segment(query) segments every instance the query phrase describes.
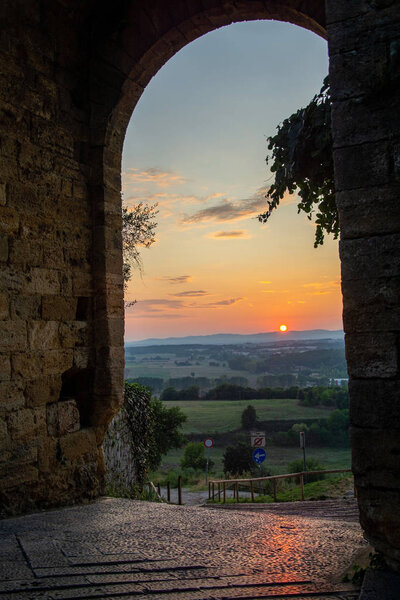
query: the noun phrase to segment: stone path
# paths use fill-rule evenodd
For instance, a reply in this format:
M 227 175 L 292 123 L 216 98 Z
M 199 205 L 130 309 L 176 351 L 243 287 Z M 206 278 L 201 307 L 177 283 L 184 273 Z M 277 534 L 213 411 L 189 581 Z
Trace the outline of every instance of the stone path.
M 44 512 L 0 522 L 0 600 L 57 600 L 106 599 L 119 600 L 146 596 L 146 600 L 248 600 L 278 598 L 355 600 L 359 594 L 351 585 L 338 583 L 338 574 L 350 564 L 352 555 L 364 545 L 353 501 L 343 501 L 326 505 L 326 513 L 320 503 L 298 503 L 275 506 L 253 511 L 167 505 L 109 498 L 89 505 Z

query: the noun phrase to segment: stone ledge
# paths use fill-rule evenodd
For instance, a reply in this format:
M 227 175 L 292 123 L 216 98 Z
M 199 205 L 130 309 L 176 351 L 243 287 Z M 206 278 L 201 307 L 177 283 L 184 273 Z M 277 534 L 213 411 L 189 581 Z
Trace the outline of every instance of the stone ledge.
M 400 592 L 400 575 L 393 572 L 367 569 L 361 591 L 359 600 L 398 600 Z

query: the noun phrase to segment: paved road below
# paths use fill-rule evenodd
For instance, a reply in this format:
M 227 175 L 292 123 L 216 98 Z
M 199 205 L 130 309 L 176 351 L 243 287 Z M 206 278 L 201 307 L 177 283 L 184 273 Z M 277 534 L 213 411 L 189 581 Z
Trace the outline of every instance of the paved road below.
M 119 499 L 104 499 L 93 504 L 40 513 L 0 522 L 0 600 L 54 600 L 109 599 L 118 600 L 146 596 L 146 600 L 249 600 L 273 598 L 306 598 L 355 600 L 359 594 L 350 585 L 338 583 L 338 574 L 348 566 L 353 555 L 364 545 L 353 502 L 345 501 L 327 504 L 325 514 L 322 503 L 297 503 L 254 511 L 166 505 Z

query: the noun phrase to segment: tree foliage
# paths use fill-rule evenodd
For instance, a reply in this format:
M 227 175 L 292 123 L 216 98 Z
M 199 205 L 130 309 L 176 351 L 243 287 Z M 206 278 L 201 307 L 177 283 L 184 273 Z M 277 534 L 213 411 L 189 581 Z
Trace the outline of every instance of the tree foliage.
M 187 419 L 186 415 L 177 407 L 166 408 L 162 402 L 156 398 L 152 398 L 150 405 L 150 411 L 151 431 L 149 443 L 148 462 L 148 466 L 150 470 L 156 470 L 161 463 L 162 456 L 168 453 L 169 449 L 179 448 L 184 444 L 185 438 L 180 430 L 183 424 Z
M 140 254 L 140 248 L 147 248 L 155 242 L 155 230 L 157 226 L 155 219 L 158 213 L 157 204 L 149 205 L 145 205 L 141 202 L 128 209 L 122 207 L 122 236 L 123 258 L 123 273 L 125 286 L 132 276 L 132 267 L 136 267 L 140 270 L 142 266 Z
M 258 217 L 261 222 L 266 222 L 282 200 L 286 192 L 290 194 L 297 192 L 299 197 L 298 212 L 304 211 L 310 220 L 314 219 L 316 227 L 314 247 L 324 244 L 324 233 L 332 233 L 335 239 L 339 236 L 338 212 L 336 207 L 333 169 L 330 90 L 328 78 L 326 78 L 320 91 L 305 108 L 300 109 L 277 127 L 277 135 L 268 138 L 268 148 L 273 153 L 266 158 L 267 164 L 271 162 L 271 169 L 276 178 L 266 194 L 268 209 Z
M 199 442 L 189 442 L 186 446 L 184 451 L 184 455 L 180 462 L 182 468 L 192 468 L 198 470 L 204 470 L 206 467 L 206 461 L 205 448 L 203 443 Z M 209 460 L 209 469 L 213 466 L 214 462 L 211 460 Z
M 242 428 L 248 430 L 252 429 L 256 424 L 257 420 L 257 415 L 254 406 L 250 405 L 249 405 L 243 411 L 241 416 L 241 420 Z
M 245 472 L 249 472 L 253 469 L 254 465 L 252 457 L 252 447 L 244 442 L 239 442 L 234 446 L 229 446 L 227 447 L 223 456 L 223 469 L 225 474 L 237 475 L 241 475 Z

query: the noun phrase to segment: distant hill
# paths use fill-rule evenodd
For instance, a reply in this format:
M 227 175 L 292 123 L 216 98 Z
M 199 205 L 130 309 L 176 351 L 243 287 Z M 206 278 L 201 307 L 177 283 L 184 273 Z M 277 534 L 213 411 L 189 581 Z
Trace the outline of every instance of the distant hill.
M 277 332 L 268 332 L 253 334 L 217 334 L 194 336 L 179 337 L 159 338 L 150 338 L 142 340 L 126 342 L 124 346 L 128 347 L 174 345 L 191 345 L 195 344 L 214 345 L 247 344 L 256 344 L 289 340 L 317 340 L 324 339 L 343 340 L 344 334 L 342 330 L 334 330 L 314 329 L 316 330 L 290 331 L 285 333 Z

